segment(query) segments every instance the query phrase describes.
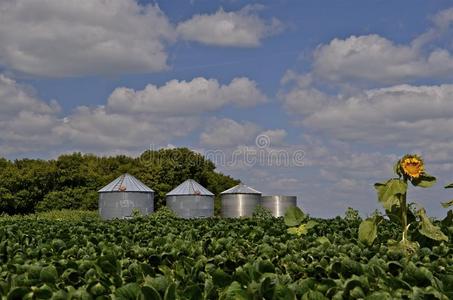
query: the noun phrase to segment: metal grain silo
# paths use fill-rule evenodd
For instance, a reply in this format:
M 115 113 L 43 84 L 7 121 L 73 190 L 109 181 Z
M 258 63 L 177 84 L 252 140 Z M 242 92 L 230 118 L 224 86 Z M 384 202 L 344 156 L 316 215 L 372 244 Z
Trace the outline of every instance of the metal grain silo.
M 108 220 L 117 218 L 122 219 L 127 218 L 132 216 L 134 210 L 138 210 L 142 215 L 146 215 L 154 211 L 154 191 L 130 174 L 124 174 L 119 177 L 98 191 L 99 193 L 99 213 L 102 219 Z
M 291 206 L 297 206 L 297 197 L 295 196 L 273 195 L 275 196 L 262 196 L 260 204 L 271 211 L 273 216 L 275 217 L 279 217 L 284 216 L 286 209 Z
M 180 217 L 188 219 L 193 218 L 212 217 L 214 214 L 214 194 L 192 179 L 188 179 L 171 191 L 166 194 L 166 206 L 175 212 Z
M 223 217 L 230 217 L 232 218 L 237 217 L 252 216 L 253 213 L 257 205 L 259 205 L 261 197 L 261 192 L 258 191 L 241 183 L 221 193 L 221 209 Z

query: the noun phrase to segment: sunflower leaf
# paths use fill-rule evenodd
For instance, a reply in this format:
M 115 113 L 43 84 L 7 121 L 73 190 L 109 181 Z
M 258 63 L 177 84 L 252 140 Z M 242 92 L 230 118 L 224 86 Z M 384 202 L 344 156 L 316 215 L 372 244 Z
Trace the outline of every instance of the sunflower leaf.
M 440 204 L 445 208 L 449 208 L 447 207 L 453 206 L 453 200 L 448 201 L 450 202 L 444 202 Z
M 440 241 L 448 241 L 448 237 L 442 232 L 440 228 L 432 224 L 428 217 L 424 208 L 421 209 L 417 211 L 417 215 L 419 216 L 421 221 L 419 231 L 421 234 L 433 240 Z
M 401 171 L 401 160 L 399 160 L 394 164 L 393 169 L 396 175 L 398 175 L 398 176 L 400 179 L 403 175 Z
M 369 246 L 371 246 L 373 243 L 377 236 L 377 228 L 378 224 L 383 220 L 382 216 L 375 216 L 362 221 L 362 222 L 359 227 L 358 236 L 359 241 L 360 241 Z
M 435 183 L 436 185 L 436 179 L 435 177 L 425 173 L 426 174 L 424 174 L 417 178 L 412 179 L 411 182 L 414 186 L 425 188 L 427 188 L 432 187 Z
M 387 243 L 388 250 L 392 252 L 398 252 L 402 251 L 404 255 L 411 255 L 415 253 L 416 253 L 420 246 L 419 246 L 418 242 L 413 242 L 407 239 L 405 239 L 398 242 L 394 240 L 389 240 Z
M 296 226 L 300 224 L 307 218 L 306 216 L 300 208 L 296 206 L 290 206 L 286 211 L 284 217 L 284 221 L 286 225 L 290 227 L 292 226 Z
M 444 187 L 445 189 L 449 189 L 453 188 L 453 183 L 452 183 L 450 184 L 449 184 Z
M 384 183 L 376 183 L 374 186 L 377 192 L 379 203 L 380 201 L 386 210 L 391 210 L 393 206 L 399 206 L 399 200 L 400 196 L 406 194 L 407 190 L 407 183 L 403 180 L 397 178 L 393 178 Z
M 453 210 L 449 210 L 447 213 L 447 215 L 441 222 L 442 225 L 446 227 L 449 227 L 453 225 Z

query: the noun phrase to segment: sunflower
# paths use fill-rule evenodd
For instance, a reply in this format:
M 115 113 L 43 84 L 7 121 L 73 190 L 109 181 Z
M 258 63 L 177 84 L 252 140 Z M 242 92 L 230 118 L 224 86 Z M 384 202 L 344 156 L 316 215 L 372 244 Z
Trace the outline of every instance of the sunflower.
M 402 170 L 404 174 L 405 175 L 411 178 L 418 178 L 423 174 L 424 170 L 424 163 L 422 159 L 419 156 L 415 155 L 406 155 L 401 159 L 400 164 Z

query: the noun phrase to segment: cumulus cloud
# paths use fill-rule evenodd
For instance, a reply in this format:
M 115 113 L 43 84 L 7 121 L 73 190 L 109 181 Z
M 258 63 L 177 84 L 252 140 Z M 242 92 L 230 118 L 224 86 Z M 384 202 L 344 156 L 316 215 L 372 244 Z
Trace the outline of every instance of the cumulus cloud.
M 269 141 L 269 145 L 281 145 L 286 137 L 288 135 L 287 134 L 286 130 L 282 129 L 270 129 L 272 130 L 267 130 L 260 133 L 261 134 L 258 135 L 267 137 Z
M 365 36 L 354 36 L 344 39 L 335 39 L 326 45 L 322 45 L 316 49 L 314 56 L 313 73 L 320 78 L 331 82 L 355 84 L 362 83 L 392 84 L 399 83 L 421 78 L 440 77 L 449 77 L 453 69 L 453 58 L 447 49 L 436 49 L 426 54 L 417 47 L 413 45 L 398 45 L 387 39 L 377 35 L 367 35 Z
M 200 136 L 200 141 L 203 145 L 207 146 L 216 147 L 224 147 L 235 146 L 243 144 L 249 144 L 254 141 L 257 134 L 260 128 L 255 124 L 250 122 L 246 122 L 240 123 L 235 121 L 231 119 L 223 118 L 225 119 L 213 119 L 206 125 L 207 129 Z
M 97 107 L 79 106 L 64 115 L 56 101 L 45 102 L 37 97 L 31 88 L 19 84 L 12 79 L 0 74 L 0 155 L 27 153 L 52 149 L 56 151 L 95 151 L 99 153 L 114 153 L 123 150 L 129 153 L 146 149 L 151 146 L 157 147 L 171 143 L 174 139 L 184 137 L 198 128 L 205 118 L 204 112 L 216 110 L 228 104 L 240 107 L 253 105 L 265 101 L 266 97 L 258 88 L 255 82 L 245 78 L 235 78 L 228 84 L 223 85 L 214 79 L 196 78 L 189 82 L 173 80 L 160 87 L 149 85 L 143 90 L 137 91 L 125 88 L 119 88 L 113 91 L 105 104 Z M 212 123 L 201 139 L 207 145 L 215 146 L 241 143 L 246 137 L 254 141 L 259 128 L 256 124 L 249 123 L 240 123 L 227 119 L 212 119 Z M 278 131 L 268 131 L 278 141 L 284 134 Z
M 188 82 L 184 81 L 172 80 L 160 87 L 151 84 L 146 86 L 145 89 L 137 91 L 129 88 L 118 88 L 109 96 L 107 107 L 109 111 L 115 112 L 144 113 L 156 113 L 170 115 L 184 115 L 216 110 L 229 103 L 242 107 L 255 105 L 266 100 L 266 96 L 258 89 L 256 82 L 244 77 L 234 79 L 227 85 L 221 85 L 217 80 L 198 77 Z
M 41 101 L 36 98 L 32 89 L 21 85 L 14 80 L 9 78 L 2 74 L 0 74 L 0 98 L 1 104 L 0 115 L 2 116 L 2 120 L 14 118 L 20 112 L 25 109 L 36 114 L 44 114 L 44 115 L 56 113 L 60 110 L 58 103 L 54 100 L 49 104 Z
M 411 150 L 423 151 L 445 143 L 445 139 L 452 134 L 452 104 L 453 84 L 430 85 L 416 85 L 410 82 L 427 80 L 444 82 L 450 80 L 453 69 L 453 58 L 447 49 L 437 48 L 430 42 L 449 31 L 453 18 L 453 9 L 448 9 L 440 12 L 432 18 L 433 26 L 408 44 L 397 44 L 378 35 L 354 36 L 344 39 L 334 39 L 328 44 L 319 46 L 315 51 L 312 71 L 304 74 L 288 71 L 282 79 L 282 89 L 279 95 L 288 112 L 303 117 L 297 122 L 306 128 L 334 139 L 371 145 L 384 145 Z
M 59 105 L 54 101 L 48 103 L 36 97 L 32 90 L 3 75 L 0 75 L 0 104 L 2 108 L 0 112 L 0 155 L 4 155 L 54 150 L 59 151 L 74 150 L 103 152 L 126 151 L 143 150 L 153 145 L 157 146 L 166 144 L 174 138 L 185 136 L 196 128 L 201 120 L 196 116 L 187 116 L 157 117 L 151 118 L 146 114 L 135 114 L 128 112 L 116 113 L 107 111 L 105 106 L 92 108 L 81 106 L 65 116 L 61 112 Z
M 280 21 L 274 18 L 269 21 L 264 20 L 257 15 L 257 6 L 247 6 L 238 11 L 225 12 L 222 8 L 213 14 L 207 14 L 195 15 L 190 19 L 178 24 L 177 31 L 183 39 L 195 41 L 209 45 L 224 46 L 247 47 L 256 47 L 260 45 L 262 39 L 278 32 L 282 29 L 282 25 Z
M 183 137 L 195 130 L 204 119 L 203 112 L 216 110 L 229 103 L 239 107 L 253 105 L 262 101 L 266 98 L 257 87 L 256 83 L 246 78 L 235 78 L 228 84 L 222 85 L 213 79 L 196 78 L 190 82 L 173 80 L 160 87 L 149 85 L 142 91 L 136 91 L 124 88 L 117 88 L 111 95 L 105 104 L 97 107 L 80 106 L 64 115 L 56 101 L 45 102 L 36 96 L 31 88 L 19 84 L 15 81 L 0 74 L 0 103 L 2 108 L 0 112 L 0 155 L 5 155 L 49 150 L 51 148 L 63 151 L 77 150 L 82 151 L 95 151 L 101 153 L 113 153 L 119 149 L 129 152 L 146 149 L 152 145 L 156 147 L 170 143 L 173 139 Z M 225 119 L 214 121 L 217 127 L 206 133 L 203 139 L 210 145 L 243 141 L 233 136 L 243 129 L 244 136 L 256 135 L 259 128 L 251 123 L 241 124 Z M 215 141 L 215 135 L 221 132 L 222 123 L 233 132 L 223 131 L 231 136 L 226 140 L 223 136 L 220 143 Z M 275 131 L 274 135 L 278 138 L 281 133 Z
M 56 77 L 95 74 L 112 74 L 159 71 L 167 68 L 166 61 L 165 42 L 175 40 L 174 28 L 157 6 L 151 5 L 142 6 L 133 0 L 70 0 L 66 1 L 54 0 L 35 1 L 17 0 L 15 1 L 0 1 L 0 64 L 17 71 L 34 75 Z
M 345 39 L 335 38 L 327 44 L 320 45 L 315 51 L 313 56 L 314 60 L 312 74 L 319 79 L 332 83 L 351 85 L 357 85 L 380 86 L 414 82 L 418 80 L 443 80 L 452 78 L 453 64 L 452 50 L 453 40 L 451 25 L 453 21 L 453 8 L 449 8 L 438 13 L 431 18 L 433 25 L 423 33 L 415 37 L 409 44 L 398 44 L 384 37 L 374 34 L 359 36 L 351 36 Z
M 60 111 L 59 105 L 54 101 L 49 103 L 42 101 L 36 97 L 30 88 L 20 85 L 14 80 L 0 74 L 0 153 L 11 153 L 33 149 L 48 147 L 55 144 L 54 136 L 52 132 L 54 127 L 58 122 L 57 116 Z
M 146 115 L 133 115 L 126 113 L 119 114 L 107 112 L 104 106 L 92 108 L 82 106 L 77 108 L 72 114 L 65 118 L 63 123 L 56 127 L 55 131 L 66 144 L 70 144 L 73 147 L 84 147 L 94 151 L 101 151 L 117 149 L 130 150 L 140 149 L 143 150 L 151 146 L 156 146 L 167 144 L 172 138 L 184 136 L 196 128 L 199 122 L 197 118 L 191 117 L 151 118 Z
M 246 146 L 247 149 L 251 149 L 258 146 L 268 148 L 274 146 L 278 146 L 282 144 L 287 135 L 286 129 L 271 129 L 262 131 L 262 128 L 257 124 L 250 122 L 238 122 L 234 120 L 226 118 L 219 119 L 217 118 L 212 118 L 205 124 L 206 130 L 201 133 L 200 138 L 200 143 L 205 146 L 212 147 L 228 147 L 231 149 Z M 260 143 L 257 139 L 265 139 Z
M 309 115 L 320 110 L 326 106 L 332 101 L 331 99 L 332 97 L 325 93 L 315 88 L 309 87 L 311 88 L 303 88 L 293 89 L 284 95 L 285 100 L 284 103 L 285 108 L 290 112 L 296 114 L 305 115 Z
M 369 90 L 355 96 L 337 102 L 306 117 L 303 121 L 304 125 L 316 130 L 326 133 L 339 139 L 376 144 L 384 143 L 413 148 L 425 146 L 437 142 L 441 142 L 453 135 L 453 104 L 452 100 L 453 90 L 453 85 L 447 84 L 436 86 L 420 86 L 402 85 L 385 88 Z
M 320 90 L 313 85 L 313 77 L 310 73 L 301 75 L 292 70 L 288 70 L 281 79 L 282 89 L 278 94 L 278 98 L 283 99 L 283 107 L 291 114 L 306 116 L 320 110 L 330 104 L 334 100 L 332 96 Z

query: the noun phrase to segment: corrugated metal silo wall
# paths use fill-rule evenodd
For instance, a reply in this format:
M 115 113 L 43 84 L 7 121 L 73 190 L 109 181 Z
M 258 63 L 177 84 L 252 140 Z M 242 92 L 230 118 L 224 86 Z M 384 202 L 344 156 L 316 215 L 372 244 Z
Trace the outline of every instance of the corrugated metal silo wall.
M 291 206 L 297 206 L 297 197 L 295 196 L 286 196 L 278 195 L 276 196 L 263 196 L 260 203 L 263 207 L 267 208 L 271 211 L 273 216 L 276 217 L 284 216 L 286 209 Z
M 214 197 L 205 195 L 177 195 L 173 196 L 166 196 L 166 206 L 172 210 L 180 217 L 188 219 L 193 218 L 197 218 L 210 217 L 214 216 Z
M 102 219 L 107 220 L 114 219 L 116 218 L 121 219 L 126 218 L 132 216 L 134 209 L 137 209 L 143 215 L 151 214 L 154 210 L 154 193 L 136 192 L 105 192 L 103 193 L 99 193 L 99 213 Z
M 261 195 L 257 194 L 221 194 L 222 214 L 223 217 L 233 218 L 238 217 L 252 216 L 253 213 L 256 207 L 260 203 Z

